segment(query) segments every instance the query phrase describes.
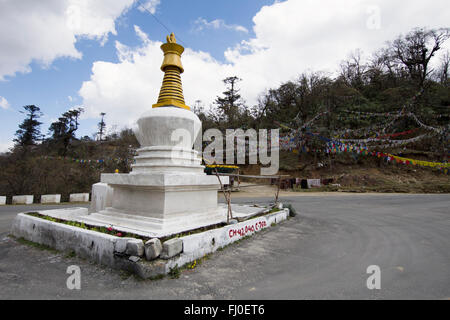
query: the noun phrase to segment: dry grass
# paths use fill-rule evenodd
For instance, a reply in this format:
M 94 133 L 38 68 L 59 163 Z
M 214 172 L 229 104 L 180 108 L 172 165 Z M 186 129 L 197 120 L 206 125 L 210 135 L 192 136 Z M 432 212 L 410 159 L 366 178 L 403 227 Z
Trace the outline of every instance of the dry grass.
M 323 161 L 324 166 L 320 168 L 314 167 L 312 158 L 299 159 L 299 156 L 292 153 L 280 152 L 280 174 L 290 174 L 293 178 L 310 179 L 330 178 L 334 179 L 333 184 L 339 184 L 341 187 L 333 186 L 326 186 L 309 190 L 301 189 L 297 189 L 294 191 L 307 193 L 314 192 L 353 192 L 364 193 L 368 192 L 385 193 L 450 193 L 450 179 L 449 175 L 433 169 L 416 166 L 409 166 L 393 164 L 381 164 L 379 159 L 371 157 L 356 161 L 349 156 L 335 159 L 330 167 L 329 161 Z M 274 187 L 254 187 L 256 188 L 242 189 L 243 194 L 253 193 L 258 196 L 264 194 L 274 194 Z M 243 167 L 241 171 L 245 174 L 259 174 L 259 167 L 255 165 Z M 245 182 L 258 183 L 266 183 L 269 181 L 244 180 Z

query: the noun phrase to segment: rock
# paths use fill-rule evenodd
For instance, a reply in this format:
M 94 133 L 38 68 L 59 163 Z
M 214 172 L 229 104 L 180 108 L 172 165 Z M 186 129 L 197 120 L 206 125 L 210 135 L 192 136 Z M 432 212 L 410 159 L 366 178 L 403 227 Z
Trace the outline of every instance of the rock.
M 291 204 L 286 204 L 288 205 L 284 205 L 284 209 L 285 208 L 289 209 L 289 216 L 291 217 L 295 217 L 297 214 L 296 210 L 295 210 Z
M 125 253 L 127 249 L 127 244 L 129 240 L 132 240 L 128 238 L 119 238 L 115 243 L 114 251 L 120 253 Z
M 131 256 L 143 256 L 144 254 L 144 244 L 142 240 L 138 239 L 130 239 L 132 240 L 128 240 L 126 247 L 126 254 L 127 254 Z
M 135 263 L 140 261 L 141 259 L 140 257 L 136 256 L 130 256 L 129 259 L 130 261 L 135 262 Z
M 179 254 L 183 251 L 183 242 L 181 239 L 177 238 L 173 238 L 164 242 L 162 246 L 162 251 L 160 257 L 164 259 L 168 259 L 173 257 Z
M 145 256 L 148 261 L 154 260 L 160 256 L 162 250 L 162 246 L 160 240 L 156 238 L 150 240 L 145 243 Z
M 133 269 L 141 278 L 146 279 L 162 276 L 162 275 L 166 274 L 166 261 L 158 260 L 157 260 L 150 263 L 142 261 L 138 261 L 137 263 L 134 263 L 134 267 Z

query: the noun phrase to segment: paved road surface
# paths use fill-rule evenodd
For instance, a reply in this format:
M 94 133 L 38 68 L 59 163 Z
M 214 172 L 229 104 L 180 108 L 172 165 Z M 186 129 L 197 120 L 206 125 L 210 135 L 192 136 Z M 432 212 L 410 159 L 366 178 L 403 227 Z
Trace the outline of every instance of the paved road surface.
M 143 281 L 114 270 L 92 264 L 78 258 L 68 258 L 63 254 L 44 251 L 20 244 L 6 236 L 16 212 L 24 211 L 24 207 L 12 206 L 0 207 L 0 299 L 31 298 L 46 299 L 50 298 L 131 299 L 450 299 L 450 195 L 348 195 L 344 196 L 310 197 L 290 197 L 281 199 L 292 204 L 300 214 L 296 217 L 215 254 L 194 270 L 184 271 L 179 279 L 167 278 L 155 281 Z M 72 264 L 80 265 L 82 272 L 82 288 L 79 292 L 66 289 L 66 268 Z M 367 290 L 366 285 L 366 270 L 369 265 L 378 265 L 381 269 L 381 290 Z M 236 199 L 239 203 L 268 202 L 267 199 Z M 37 210 L 28 205 L 25 210 Z

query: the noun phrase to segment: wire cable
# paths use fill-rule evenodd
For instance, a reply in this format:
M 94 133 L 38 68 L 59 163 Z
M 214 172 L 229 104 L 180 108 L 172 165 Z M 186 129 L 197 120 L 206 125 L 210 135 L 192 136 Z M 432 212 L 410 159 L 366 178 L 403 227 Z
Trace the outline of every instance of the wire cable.
M 147 12 L 164 28 L 169 32 L 169 34 L 173 32 L 159 19 L 148 9 L 146 7 L 140 0 L 136 0 L 136 1 L 140 6 L 143 9 Z M 183 44 L 186 46 L 188 45 L 177 35 L 177 39 Z

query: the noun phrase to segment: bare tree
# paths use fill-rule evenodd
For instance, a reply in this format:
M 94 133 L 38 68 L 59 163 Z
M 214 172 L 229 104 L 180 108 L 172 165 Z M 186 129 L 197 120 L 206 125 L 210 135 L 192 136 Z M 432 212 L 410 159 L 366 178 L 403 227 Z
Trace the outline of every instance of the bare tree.
M 439 68 L 436 73 L 436 80 L 440 82 L 443 85 L 448 85 L 449 83 L 449 79 L 448 74 L 449 76 L 450 56 L 450 52 L 447 50 L 441 58 L 441 63 Z
M 442 45 L 450 36 L 450 28 L 433 29 L 429 30 L 424 28 L 419 28 L 413 30 L 405 36 L 401 36 L 395 40 L 390 45 L 390 52 L 393 58 L 402 64 L 407 70 L 412 80 L 417 83 L 418 87 L 422 88 L 427 78 L 433 70 L 429 66 L 431 60 L 440 49 Z
M 362 63 L 362 50 L 358 49 L 351 53 L 348 59 L 342 62 L 340 66 L 341 67 L 341 71 L 340 75 L 347 85 L 357 89 L 361 89 L 365 83 L 365 74 L 367 70 L 367 64 Z

